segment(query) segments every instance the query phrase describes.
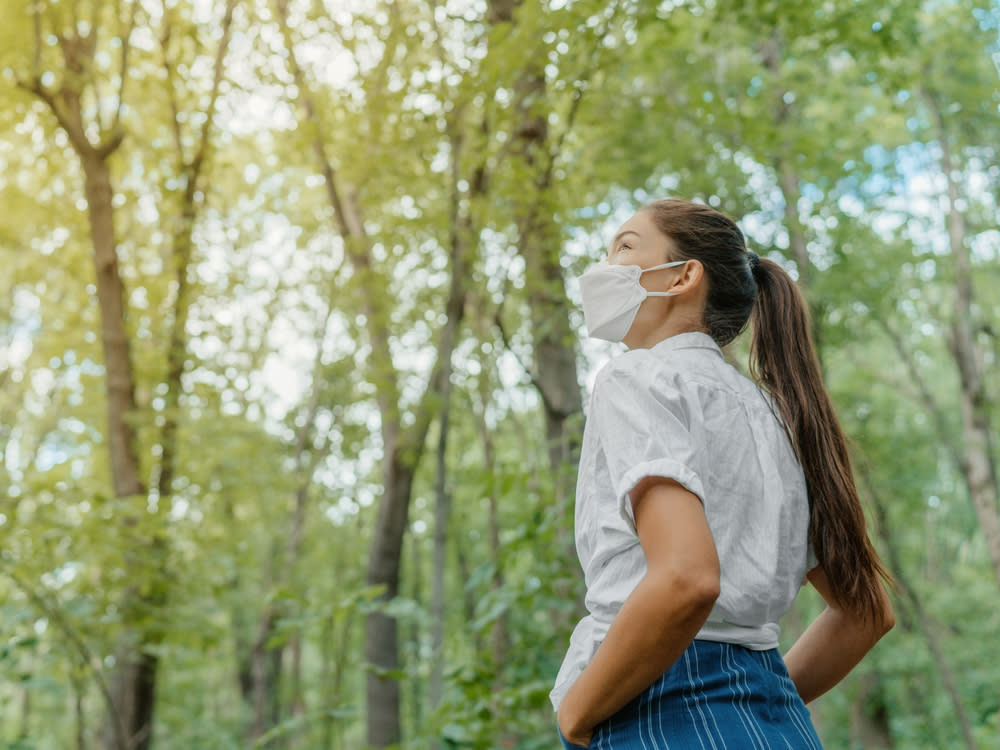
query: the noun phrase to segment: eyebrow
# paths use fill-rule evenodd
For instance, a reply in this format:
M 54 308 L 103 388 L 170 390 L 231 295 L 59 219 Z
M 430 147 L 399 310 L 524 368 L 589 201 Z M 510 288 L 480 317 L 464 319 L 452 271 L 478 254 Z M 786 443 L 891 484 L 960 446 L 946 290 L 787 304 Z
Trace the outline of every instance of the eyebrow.
M 623 230 L 616 235 L 612 241 L 612 245 L 616 244 L 622 237 L 628 234 L 633 234 L 641 239 L 639 233 L 633 230 Z

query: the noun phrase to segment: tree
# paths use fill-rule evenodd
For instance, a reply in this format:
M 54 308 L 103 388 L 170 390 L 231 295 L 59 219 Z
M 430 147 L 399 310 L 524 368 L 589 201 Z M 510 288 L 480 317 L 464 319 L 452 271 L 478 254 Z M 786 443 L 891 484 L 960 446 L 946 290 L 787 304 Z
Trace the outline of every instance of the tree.
M 135 386 L 126 321 L 125 295 L 118 266 L 110 159 L 126 137 L 121 120 L 135 8 L 131 5 L 125 17 L 111 20 L 121 50 L 118 68 L 119 85 L 109 112 L 101 107 L 104 100 L 100 93 L 94 93 L 98 34 L 108 19 L 95 4 L 89 21 L 77 16 L 77 11 L 37 2 L 32 8 L 35 56 L 29 74 L 19 79 L 19 85 L 42 100 L 67 136 L 80 162 L 83 173 L 101 318 L 101 331 L 107 387 L 108 449 L 115 495 L 120 498 L 145 498 L 146 490 L 141 471 L 135 432 L 130 419 L 135 411 Z M 108 746 L 125 750 L 134 747 L 144 750 L 150 743 L 156 673 L 156 658 L 143 652 L 141 638 L 132 637 L 122 644 L 116 674 L 112 682 L 113 710 L 108 719 Z M 44 53 L 43 29 L 55 37 L 62 60 L 56 61 Z M 135 618 L 141 605 L 133 592 L 126 607 Z M 91 95 L 101 103 L 95 114 L 84 102 Z M 134 517 L 123 519 L 124 523 L 136 523 Z M 48 70 L 51 65 L 58 73 Z
M 446 319 L 439 332 L 434 363 L 420 398 L 413 408 L 411 424 L 404 427 L 400 377 L 393 358 L 388 285 L 372 262 L 374 239 L 369 235 L 359 193 L 367 186 L 352 184 L 340 176 L 323 135 L 325 130 L 313 91 L 315 86 L 299 62 L 289 23 L 289 5 L 283 0 L 275 5 L 288 53 L 290 70 L 298 89 L 316 165 L 322 175 L 336 229 L 355 275 L 367 323 L 366 332 L 371 350 L 367 373 L 376 390 L 380 416 L 383 458 L 382 490 L 368 562 L 368 584 L 381 590 L 380 598 L 387 603 L 398 595 L 403 542 L 416 470 L 425 447 L 425 440 L 437 406 L 450 381 L 452 356 L 465 307 L 465 237 L 456 226 L 451 229 L 453 240 L 449 256 L 450 284 L 444 308 Z M 365 653 L 371 671 L 367 679 L 367 739 L 372 747 L 386 747 L 400 742 L 401 734 L 398 671 L 400 667 L 397 623 L 391 613 L 376 609 L 367 616 Z M 363 114 L 370 132 L 380 132 L 376 124 L 377 109 L 393 98 L 387 79 L 394 74 L 402 31 L 399 16 L 394 13 L 383 42 L 382 56 L 365 85 L 366 96 L 374 104 Z M 360 180 L 370 179 L 370 175 L 360 174 Z

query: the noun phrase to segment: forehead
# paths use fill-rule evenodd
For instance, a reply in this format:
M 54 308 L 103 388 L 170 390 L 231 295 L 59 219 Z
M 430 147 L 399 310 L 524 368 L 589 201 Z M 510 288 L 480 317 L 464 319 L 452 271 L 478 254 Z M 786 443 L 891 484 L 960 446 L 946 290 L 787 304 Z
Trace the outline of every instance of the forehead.
M 648 238 L 656 236 L 660 234 L 649 212 L 645 211 L 639 211 L 622 224 L 617 231 L 615 236 L 628 232 L 637 234 L 642 238 Z

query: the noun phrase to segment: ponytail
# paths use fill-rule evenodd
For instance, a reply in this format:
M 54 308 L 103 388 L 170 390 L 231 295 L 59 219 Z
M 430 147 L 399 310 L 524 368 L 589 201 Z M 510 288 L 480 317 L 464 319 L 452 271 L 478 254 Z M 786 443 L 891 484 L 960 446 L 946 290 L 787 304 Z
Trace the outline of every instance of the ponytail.
M 838 605 L 873 622 L 879 622 L 883 592 L 881 579 L 891 581 L 866 532 L 866 522 L 851 469 L 848 444 L 823 381 L 814 343 L 807 304 L 796 284 L 779 265 L 763 258 L 752 268 L 758 294 L 751 313 L 752 329 L 750 373 L 774 398 L 806 477 L 810 509 L 809 540 L 816 558 L 826 574 Z

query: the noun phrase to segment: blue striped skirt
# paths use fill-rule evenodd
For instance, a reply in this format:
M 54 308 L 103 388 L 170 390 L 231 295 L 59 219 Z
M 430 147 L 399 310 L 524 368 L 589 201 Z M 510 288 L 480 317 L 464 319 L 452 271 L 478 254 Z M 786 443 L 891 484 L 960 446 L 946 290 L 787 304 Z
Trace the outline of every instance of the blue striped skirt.
M 778 650 L 756 651 L 732 644 L 695 640 L 674 665 L 649 688 L 611 717 L 596 727 L 589 748 L 598 750 L 823 750 L 808 711 L 797 693 Z M 563 748 L 579 748 L 562 738 Z

